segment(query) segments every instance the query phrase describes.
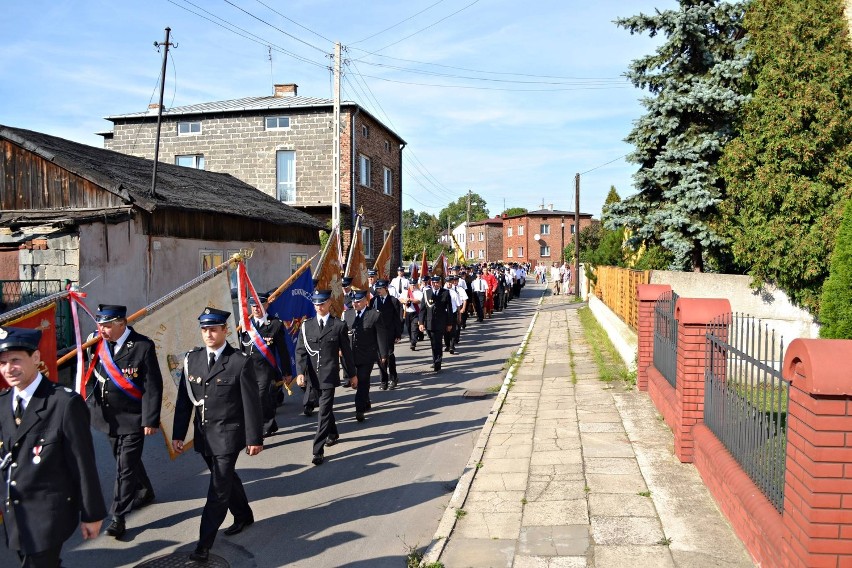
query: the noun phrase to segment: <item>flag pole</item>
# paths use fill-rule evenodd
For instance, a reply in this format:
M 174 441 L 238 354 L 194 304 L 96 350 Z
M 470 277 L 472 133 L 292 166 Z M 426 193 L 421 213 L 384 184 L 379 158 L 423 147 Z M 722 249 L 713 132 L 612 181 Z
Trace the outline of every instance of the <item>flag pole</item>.
M 271 304 L 297 279 L 310 267 L 312 262 L 319 254 L 318 252 L 301 266 L 283 283 L 270 295 L 266 303 L 266 307 Z
M 69 291 L 65 290 L 46 297 L 4 313 L 0 317 L 0 324 L 17 320 L 28 313 L 36 311 L 68 296 Z
M 190 281 L 145 307 L 127 317 L 127 324 L 129 325 L 142 318 L 152 313 L 180 295 L 201 284 L 220 273 L 231 264 L 241 262 L 246 258 L 250 258 L 252 251 L 242 251 L 235 254 L 229 259 Z M 60 366 L 76 355 L 76 350 L 67 353 L 57 361 L 57 366 Z M 81 345 L 81 349 L 85 349 L 97 343 L 100 337 L 94 337 Z

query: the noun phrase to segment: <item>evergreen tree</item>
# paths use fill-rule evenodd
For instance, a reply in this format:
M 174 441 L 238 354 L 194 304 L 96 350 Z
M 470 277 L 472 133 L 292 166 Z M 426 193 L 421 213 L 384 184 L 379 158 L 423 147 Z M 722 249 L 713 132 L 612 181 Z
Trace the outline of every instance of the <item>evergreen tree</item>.
M 467 219 L 468 209 L 468 195 L 464 195 L 453 202 L 449 204 L 439 212 L 438 219 L 442 230 L 446 230 L 448 226 L 451 230 Z M 486 201 L 478 194 L 474 192 L 470 194 L 470 222 L 485 220 L 489 218 L 489 214 Z
M 820 332 L 821 337 L 826 338 L 852 339 L 852 200 L 847 200 L 831 260 L 830 275 L 823 287 L 821 301 L 820 318 L 822 325 Z
M 628 160 L 640 166 L 633 179 L 638 193 L 610 207 L 607 227 L 631 227 L 633 243 L 659 244 L 672 253 L 674 268 L 702 271 L 707 261 L 726 245 L 714 224 L 724 192 L 724 185 L 717 172 L 719 158 L 733 131 L 733 121 L 745 98 L 737 90 L 747 59 L 742 55 L 741 22 L 744 6 L 742 2 L 731 3 L 717 0 L 679 0 L 679 8 L 617 20 L 616 24 L 634 33 L 664 34 L 667 40 L 652 54 L 633 61 L 627 75 L 635 86 L 649 91 L 650 95 L 641 101 L 647 113 L 636 121 L 626 141 L 636 146 Z
M 826 277 L 844 202 L 852 192 L 852 54 L 842 0 L 757 0 L 751 5 L 744 21 L 753 57 L 746 78 L 753 97 L 744 107 L 738 138 L 727 147 L 721 168 L 729 191 L 724 207 L 734 261 L 746 268 L 756 281 L 772 282 L 784 290 L 793 301 L 816 313 L 819 309 L 819 296 Z

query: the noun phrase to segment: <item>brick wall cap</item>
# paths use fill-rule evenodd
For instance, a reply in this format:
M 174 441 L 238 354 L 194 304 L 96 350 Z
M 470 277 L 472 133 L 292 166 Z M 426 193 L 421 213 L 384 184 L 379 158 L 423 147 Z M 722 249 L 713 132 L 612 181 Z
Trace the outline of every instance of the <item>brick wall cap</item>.
M 712 320 L 720 316 L 731 312 L 731 308 L 729 300 L 725 299 L 685 298 L 678 298 L 675 310 L 675 316 L 679 323 L 684 324 L 707 324 Z
M 639 301 L 656 301 L 663 294 L 672 290 L 671 286 L 667 284 L 639 284 L 637 287 L 637 297 Z
M 834 339 L 807 339 L 797 338 L 792 341 L 785 352 L 782 374 L 784 378 L 806 393 L 817 395 L 833 395 L 848 396 L 852 394 L 852 370 L 847 363 L 852 357 L 852 340 Z

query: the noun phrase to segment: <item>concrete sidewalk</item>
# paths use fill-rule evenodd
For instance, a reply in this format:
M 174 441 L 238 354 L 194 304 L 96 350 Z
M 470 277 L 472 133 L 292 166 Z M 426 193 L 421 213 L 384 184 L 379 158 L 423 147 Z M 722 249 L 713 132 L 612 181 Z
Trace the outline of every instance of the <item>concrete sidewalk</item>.
M 483 567 L 662 567 L 753 566 L 748 553 L 714 503 L 693 466 L 679 463 L 673 455 L 673 437 L 645 394 L 602 382 L 575 309 L 564 296 L 546 295 L 529 332 L 523 363 L 506 379 L 515 381 L 511 388 L 503 387 L 423 563 L 439 561 L 448 568 Z

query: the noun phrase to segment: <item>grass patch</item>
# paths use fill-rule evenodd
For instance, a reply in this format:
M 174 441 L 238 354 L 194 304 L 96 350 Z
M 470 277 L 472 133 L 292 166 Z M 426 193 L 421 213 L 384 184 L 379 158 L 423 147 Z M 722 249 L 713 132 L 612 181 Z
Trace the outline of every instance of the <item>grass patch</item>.
M 672 538 L 668 537 L 663 537 L 665 538 L 660 539 L 656 544 L 664 546 L 669 546 L 673 543 Z
M 467 512 L 463 509 L 456 509 L 455 513 L 456 519 L 460 519 L 466 516 Z
M 646 497 L 650 497 L 651 496 L 651 492 L 649 491 L 642 491 L 637 493 L 638 496 Z
M 623 381 L 626 386 L 632 387 L 636 382 L 635 372 L 631 373 L 624 364 L 604 329 L 599 324 L 589 308 L 585 307 L 578 310 L 578 315 L 596 364 L 599 370 L 599 379 L 605 382 Z
M 487 388 L 485 392 L 493 393 L 497 393 L 501 390 L 502 386 L 502 383 L 494 385 L 493 385 Z

